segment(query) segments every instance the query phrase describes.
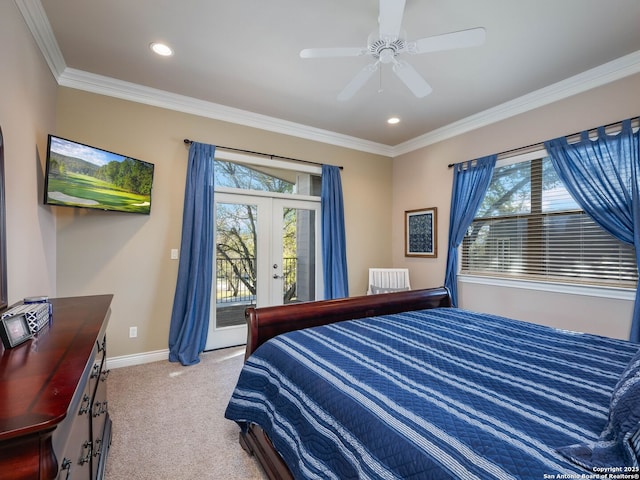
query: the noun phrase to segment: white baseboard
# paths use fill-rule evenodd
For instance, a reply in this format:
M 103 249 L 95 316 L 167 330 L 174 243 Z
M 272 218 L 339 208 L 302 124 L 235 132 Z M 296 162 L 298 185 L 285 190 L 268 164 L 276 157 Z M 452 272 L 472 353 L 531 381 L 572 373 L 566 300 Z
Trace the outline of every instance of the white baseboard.
M 169 354 L 169 349 L 160 350 L 116 357 L 107 358 L 107 369 L 112 369 L 154 362 L 164 360 L 168 360 Z

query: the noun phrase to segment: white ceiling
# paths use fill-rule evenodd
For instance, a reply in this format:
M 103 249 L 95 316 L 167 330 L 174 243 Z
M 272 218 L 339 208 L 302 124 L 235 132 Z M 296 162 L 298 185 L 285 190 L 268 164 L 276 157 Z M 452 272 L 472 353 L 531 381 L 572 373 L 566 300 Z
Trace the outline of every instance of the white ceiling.
M 164 106 L 174 104 L 180 108 L 242 123 L 263 125 L 299 135 L 393 155 L 445 129 L 466 128 L 506 116 L 640 71 L 640 0 L 407 0 L 403 22 L 409 40 L 480 26 L 486 28 L 487 38 L 484 46 L 419 55 L 403 55 L 432 86 L 432 94 L 417 100 L 386 66 L 350 100 L 342 103 L 335 97 L 359 70 L 372 61 L 370 57 L 300 59 L 299 50 L 310 47 L 366 47 L 367 35 L 377 29 L 378 0 L 180 0 L 15 0 L 61 84 L 107 93 Z M 162 58 L 150 53 L 150 42 L 165 41 L 175 50 L 172 57 Z M 391 127 L 384 122 L 391 114 L 402 118 L 400 123 Z

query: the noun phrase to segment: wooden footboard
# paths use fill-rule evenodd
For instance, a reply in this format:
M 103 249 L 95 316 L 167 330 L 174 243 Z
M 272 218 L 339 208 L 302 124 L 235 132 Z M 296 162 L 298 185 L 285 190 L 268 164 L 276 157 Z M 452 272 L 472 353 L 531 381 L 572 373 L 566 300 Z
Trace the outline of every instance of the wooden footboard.
M 347 320 L 402 312 L 441 307 L 451 307 L 451 300 L 448 290 L 443 287 L 429 289 L 417 290 L 345 298 L 330 300 L 290 304 L 281 306 L 257 308 L 253 307 L 246 308 L 245 315 L 248 328 L 245 360 L 263 343 L 275 336 L 285 332 Z
M 247 308 L 245 315 L 248 327 L 247 343 L 245 360 L 265 341 L 282 333 L 346 320 L 425 309 L 451 306 L 451 299 L 447 288 L 438 288 L 345 298 L 341 299 L 292 304 L 282 306 L 257 308 L 253 307 Z M 265 432 L 259 426 L 251 424 L 246 432 L 240 432 L 240 443 L 245 450 L 255 456 L 271 480 L 288 480 L 293 478 L 286 464 L 275 449 Z
M 243 449 L 251 455 L 255 456 L 270 480 L 292 480 L 293 476 L 282 458 L 275 449 L 268 437 L 259 425 L 251 424 L 246 433 L 241 431 L 239 441 Z

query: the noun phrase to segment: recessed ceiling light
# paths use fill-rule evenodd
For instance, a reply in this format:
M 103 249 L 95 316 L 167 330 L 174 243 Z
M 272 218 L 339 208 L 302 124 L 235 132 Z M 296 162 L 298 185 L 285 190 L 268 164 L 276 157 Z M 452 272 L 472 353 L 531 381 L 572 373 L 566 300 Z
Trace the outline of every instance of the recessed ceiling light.
M 387 121 L 388 124 L 396 124 L 400 122 L 400 119 L 397 117 L 390 117 Z
M 162 43 L 151 43 L 150 46 L 151 50 L 157 54 L 161 56 L 171 56 L 173 53 L 172 49 L 168 46 Z

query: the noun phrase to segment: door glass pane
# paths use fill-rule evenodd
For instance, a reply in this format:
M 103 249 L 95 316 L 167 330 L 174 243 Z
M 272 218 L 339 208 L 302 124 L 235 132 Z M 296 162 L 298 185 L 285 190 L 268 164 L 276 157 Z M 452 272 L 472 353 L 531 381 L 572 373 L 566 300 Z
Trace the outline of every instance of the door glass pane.
M 244 313 L 245 308 L 250 305 L 255 305 L 257 286 L 257 205 L 248 204 L 216 203 L 216 305 L 216 328 L 240 325 L 245 324 Z
M 282 260 L 283 274 L 283 304 L 296 302 L 311 301 L 315 300 L 316 258 L 315 229 L 316 221 L 316 210 L 289 208 L 283 208 L 283 229 L 282 234 L 283 256 Z

